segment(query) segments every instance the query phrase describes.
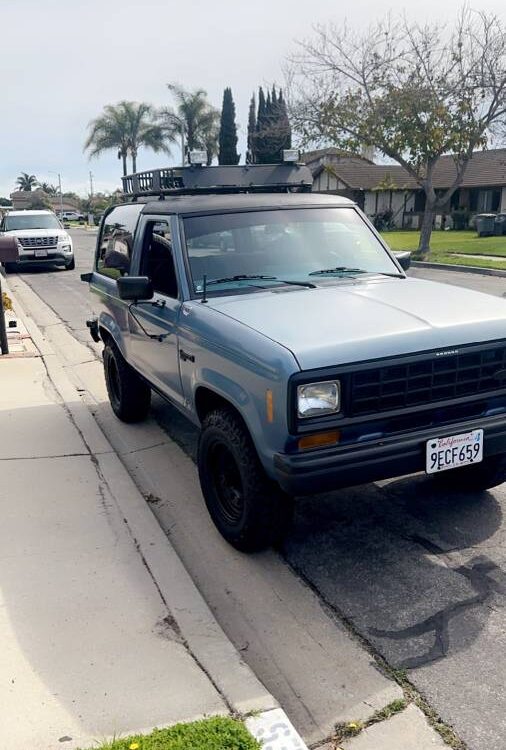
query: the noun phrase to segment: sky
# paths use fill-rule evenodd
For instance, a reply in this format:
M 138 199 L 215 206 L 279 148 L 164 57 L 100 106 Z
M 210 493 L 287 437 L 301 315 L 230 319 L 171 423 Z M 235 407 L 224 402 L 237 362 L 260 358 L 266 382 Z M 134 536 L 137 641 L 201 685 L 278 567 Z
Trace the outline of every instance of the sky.
M 0 195 L 9 195 L 21 170 L 36 175 L 39 180 L 57 184 L 60 172 L 63 190 L 72 190 L 83 196 L 90 191 L 89 171 L 93 172 L 94 191 L 110 191 L 120 186 L 121 165 L 113 151 L 90 161 L 83 152 L 87 125 L 107 105 L 125 99 L 166 106 L 172 102 L 166 84 L 175 81 L 187 88 L 205 88 L 213 105 L 220 108 L 224 87 L 231 86 L 236 106 L 240 140 L 239 149 L 244 153 L 249 99 L 258 85 L 283 84 L 283 63 L 298 39 L 309 37 L 314 23 L 345 22 L 360 29 L 392 10 L 420 21 L 451 21 L 462 4 L 457 0 L 427 0 L 419 4 L 380 0 L 354 0 L 350 2 L 335 0 L 143 0 L 0 0 L 0 70 L 2 93 L 0 108 Z M 142 151 L 138 160 L 138 170 L 178 163 L 180 156 L 175 146 L 171 157 Z M 472 6 L 502 15 L 504 11 L 498 0 Z

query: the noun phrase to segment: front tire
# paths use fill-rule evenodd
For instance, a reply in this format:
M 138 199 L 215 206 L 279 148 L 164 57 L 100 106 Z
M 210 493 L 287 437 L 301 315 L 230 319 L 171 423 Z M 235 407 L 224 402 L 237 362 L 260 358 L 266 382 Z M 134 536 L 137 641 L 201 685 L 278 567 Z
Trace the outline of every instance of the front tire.
M 200 482 L 206 505 L 213 521 L 224 538 L 239 551 L 249 552 L 261 550 L 279 541 L 289 525 L 292 507 L 291 499 L 268 477 L 260 463 L 250 436 L 239 417 L 225 409 L 219 409 L 208 414 L 204 421 L 198 447 L 198 466 Z
M 103 354 L 104 371 L 107 389 L 111 406 L 116 416 L 123 422 L 132 423 L 143 421 L 148 415 L 151 401 L 151 389 L 127 363 L 116 345 L 111 342 L 106 342 Z
M 497 486 L 506 481 L 506 454 L 500 454 L 487 457 L 479 463 L 445 471 L 434 475 L 436 482 L 446 488 L 464 492 L 478 492 L 487 490 Z
M 4 269 L 6 274 L 10 273 L 14 273 L 17 269 L 17 267 L 15 263 L 7 262 L 8 263 L 4 263 Z
M 75 257 L 73 256 L 71 260 L 68 264 L 65 265 L 65 270 L 74 270 L 75 268 Z

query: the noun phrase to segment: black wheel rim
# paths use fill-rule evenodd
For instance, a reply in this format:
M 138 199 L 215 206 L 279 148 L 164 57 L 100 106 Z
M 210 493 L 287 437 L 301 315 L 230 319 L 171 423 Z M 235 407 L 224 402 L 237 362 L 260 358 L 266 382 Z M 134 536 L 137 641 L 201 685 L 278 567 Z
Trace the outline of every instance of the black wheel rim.
M 110 356 L 108 360 L 108 367 L 107 371 L 111 395 L 116 404 L 120 404 L 120 398 L 121 390 L 119 373 L 117 365 L 115 360 L 113 356 Z
M 214 492 L 217 502 L 217 512 L 228 525 L 235 526 L 241 521 L 244 510 L 244 494 L 242 481 L 238 465 L 232 453 L 224 443 L 219 442 L 214 445 L 209 453 L 209 465 Z

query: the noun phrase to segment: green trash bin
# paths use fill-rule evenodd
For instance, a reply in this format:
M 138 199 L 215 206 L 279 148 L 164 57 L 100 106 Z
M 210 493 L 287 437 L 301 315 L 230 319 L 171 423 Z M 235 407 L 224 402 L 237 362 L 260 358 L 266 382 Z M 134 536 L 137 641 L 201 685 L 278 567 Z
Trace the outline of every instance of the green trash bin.
M 475 217 L 477 232 L 479 237 L 488 236 L 493 236 L 494 234 L 496 214 L 479 214 Z
M 506 234 L 506 214 L 502 213 L 497 215 L 495 219 L 494 226 L 494 235 L 499 236 Z

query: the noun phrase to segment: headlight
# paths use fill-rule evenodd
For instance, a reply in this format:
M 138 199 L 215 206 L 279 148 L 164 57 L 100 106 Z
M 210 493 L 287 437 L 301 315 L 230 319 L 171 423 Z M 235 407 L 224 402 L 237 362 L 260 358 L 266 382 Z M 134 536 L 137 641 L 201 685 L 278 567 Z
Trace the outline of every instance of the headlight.
M 340 410 L 340 385 L 339 381 L 325 381 L 323 382 L 307 384 L 298 386 L 297 391 L 297 410 L 299 418 L 306 418 L 336 413 Z

